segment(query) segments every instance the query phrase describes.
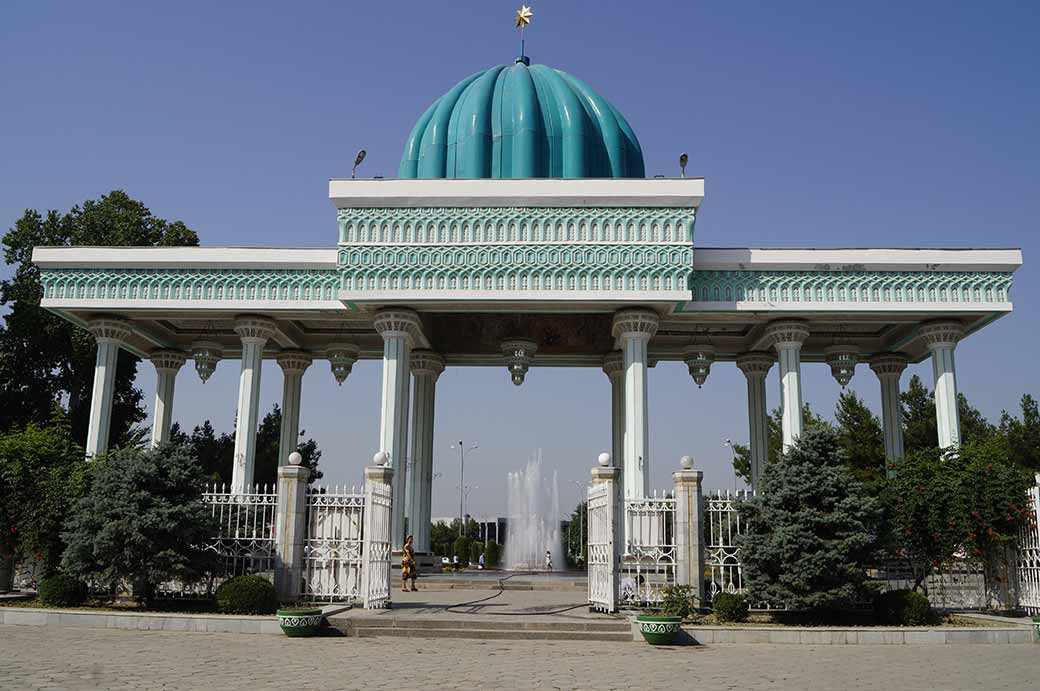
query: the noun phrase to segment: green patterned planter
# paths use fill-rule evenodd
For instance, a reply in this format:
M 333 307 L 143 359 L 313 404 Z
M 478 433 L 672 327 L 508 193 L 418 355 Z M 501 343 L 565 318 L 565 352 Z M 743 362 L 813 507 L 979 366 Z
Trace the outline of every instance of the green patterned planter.
M 652 645 L 667 645 L 673 643 L 679 632 L 682 618 L 674 616 L 638 615 L 637 620 L 641 633 L 646 642 Z
M 323 617 L 321 608 L 304 608 L 300 609 L 279 609 L 276 614 L 280 628 L 288 637 L 308 637 L 316 635 L 321 625 Z

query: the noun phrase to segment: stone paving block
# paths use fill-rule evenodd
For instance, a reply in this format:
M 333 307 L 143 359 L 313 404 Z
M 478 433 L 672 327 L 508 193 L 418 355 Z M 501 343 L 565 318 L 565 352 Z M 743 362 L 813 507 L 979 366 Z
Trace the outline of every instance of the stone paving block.
M 48 622 L 48 613 L 44 612 L 28 611 L 22 611 L 15 609 L 7 609 L 4 613 L 4 624 L 12 625 L 31 626 L 46 626 Z
M 769 631 L 769 642 L 773 644 L 795 644 L 800 642 L 801 631 L 797 630 L 774 629 Z

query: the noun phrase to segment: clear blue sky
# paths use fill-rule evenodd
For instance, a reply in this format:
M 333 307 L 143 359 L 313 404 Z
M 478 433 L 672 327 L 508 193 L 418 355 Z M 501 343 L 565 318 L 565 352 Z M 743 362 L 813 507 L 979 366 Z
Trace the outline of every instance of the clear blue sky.
M 577 74 L 614 102 L 634 126 L 644 149 L 648 174 L 676 174 L 678 152 L 690 152 L 689 173 L 707 177 L 707 196 L 694 236 L 701 246 L 1018 246 L 1025 250 L 1026 266 L 1017 274 L 1013 296 L 1017 311 L 964 342 L 958 352 L 960 389 L 992 419 L 1026 392 L 1040 393 L 1034 359 L 1040 287 L 1035 277 L 1040 115 L 1040 4 L 1025 2 L 804 3 L 800 2 L 536 2 L 527 44 L 531 59 Z M 337 230 L 325 180 L 348 175 L 355 150 L 369 150 L 361 174 L 395 176 L 404 138 L 422 110 L 460 78 L 518 54 L 513 1 L 449 2 L 57 2 L 7 0 L 0 8 L 0 219 L 8 228 L 26 207 L 62 209 L 121 187 L 161 216 L 186 221 L 207 245 L 332 247 Z M 585 479 L 597 453 L 609 446 L 609 386 L 599 370 L 534 370 L 518 390 L 503 369 L 449 369 L 438 386 L 435 516 L 457 508 L 458 463 L 448 445 L 460 436 L 483 447 L 468 463 L 472 514 L 502 511 L 505 473 L 540 448 L 562 479 Z M 653 486 L 665 488 L 681 454 L 694 453 L 710 487 L 733 486 L 723 438 L 747 439 L 744 380 L 732 364 L 718 364 L 700 391 L 679 364 L 661 365 L 650 373 Z M 322 464 L 330 481 L 354 482 L 377 444 L 379 386 L 378 363 L 362 363 L 340 389 L 320 361 L 304 379 L 303 425 L 325 451 Z M 188 428 L 208 417 L 227 430 L 234 415 L 237 362 L 225 362 L 205 388 L 189 368 L 179 378 L 175 417 Z M 830 412 L 839 390 L 822 364 L 805 367 L 806 395 L 815 408 Z M 878 381 L 861 365 L 852 384 L 877 411 Z M 280 374 L 273 364 L 264 370 L 263 409 L 280 397 Z M 146 364 L 140 383 L 151 399 L 154 373 Z M 777 395 L 775 367 L 768 388 L 772 407 Z M 569 505 L 578 490 L 560 488 Z M 911 369 L 931 381 L 927 365 Z

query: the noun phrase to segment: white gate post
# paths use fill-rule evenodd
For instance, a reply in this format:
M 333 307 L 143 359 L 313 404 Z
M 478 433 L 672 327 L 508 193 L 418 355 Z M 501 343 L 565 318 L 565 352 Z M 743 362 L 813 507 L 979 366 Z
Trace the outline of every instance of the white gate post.
M 391 578 L 391 527 L 393 507 L 392 496 L 392 486 L 395 470 L 385 464 L 387 457 L 383 451 L 375 456 L 376 465 L 365 467 L 365 496 L 362 558 L 363 562 L 362 591 L 365 609 L 384 608 L 390 606 Z M 403 496 L 398 499 L 403 502 Z
M 280 601 L 293 601 L 300 595 L 303 561 L 303 551 L 306 538 L 306 505 L 307 485 L 310 475 L 310 469 L 302 465 L 302 456 L 296 451 L 289 455 L 289 464 L 278 467 L 278 484 L 275 547 L 275 587 Z
M 676 585 L 691 586 L 701 603 L 704 597 L 704 556 L 702 480 L 704 472 L 693 469 L 694 459 L 690 456 L 683 456 L 680 462 L 682 469 L 673 473 L 675 504 L 675 519 L 674 523 L 676 551 Z
M 588 495 L 598 494 L 605 499 L 604 505 L 595 508 L 603 520 L 588 516 L 588 529 L 597 545 L 597 564 L 593 566 L 593 545 L 589 545 L 589 569 L 597 568 L 600 574 L 589 573 L 589 599 L 595 608 L 608 612 L 616 611 L 619 598 L 620 575 L 619 562 L 619 539 L 622 529 L 622 523 L 619 519 L 619 497 L 618 484 L 620 468 L 609 466 L 610 458 L 609 454 L 601 454 L 599 458 L 600 465 L 591 469 L 592 484 Z

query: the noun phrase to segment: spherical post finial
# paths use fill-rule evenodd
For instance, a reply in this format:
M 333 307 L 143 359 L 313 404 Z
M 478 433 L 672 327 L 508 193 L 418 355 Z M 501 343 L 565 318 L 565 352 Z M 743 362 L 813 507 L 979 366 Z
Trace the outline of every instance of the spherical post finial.
M 302 455 L 298 452 L 293 451 L 289 456 L 288 459 L 290 465 L 294 466 L 298 466 L 302 464 L 303 460 Z
M 384 451 L 379 451 L 373 455 L 372 461 L 374 466 L 384 466 L 388 464 L 390 459 L 388 453 Z
M 604 452 L 599 455 L 597 461 L 600 467 L 608 467 L 611 462 L 611 454 Z
M 680 458 L 680 465 L 683 470 L 692 470 L 694 466 L 694 458 L 690 455 L 685 455 Z

